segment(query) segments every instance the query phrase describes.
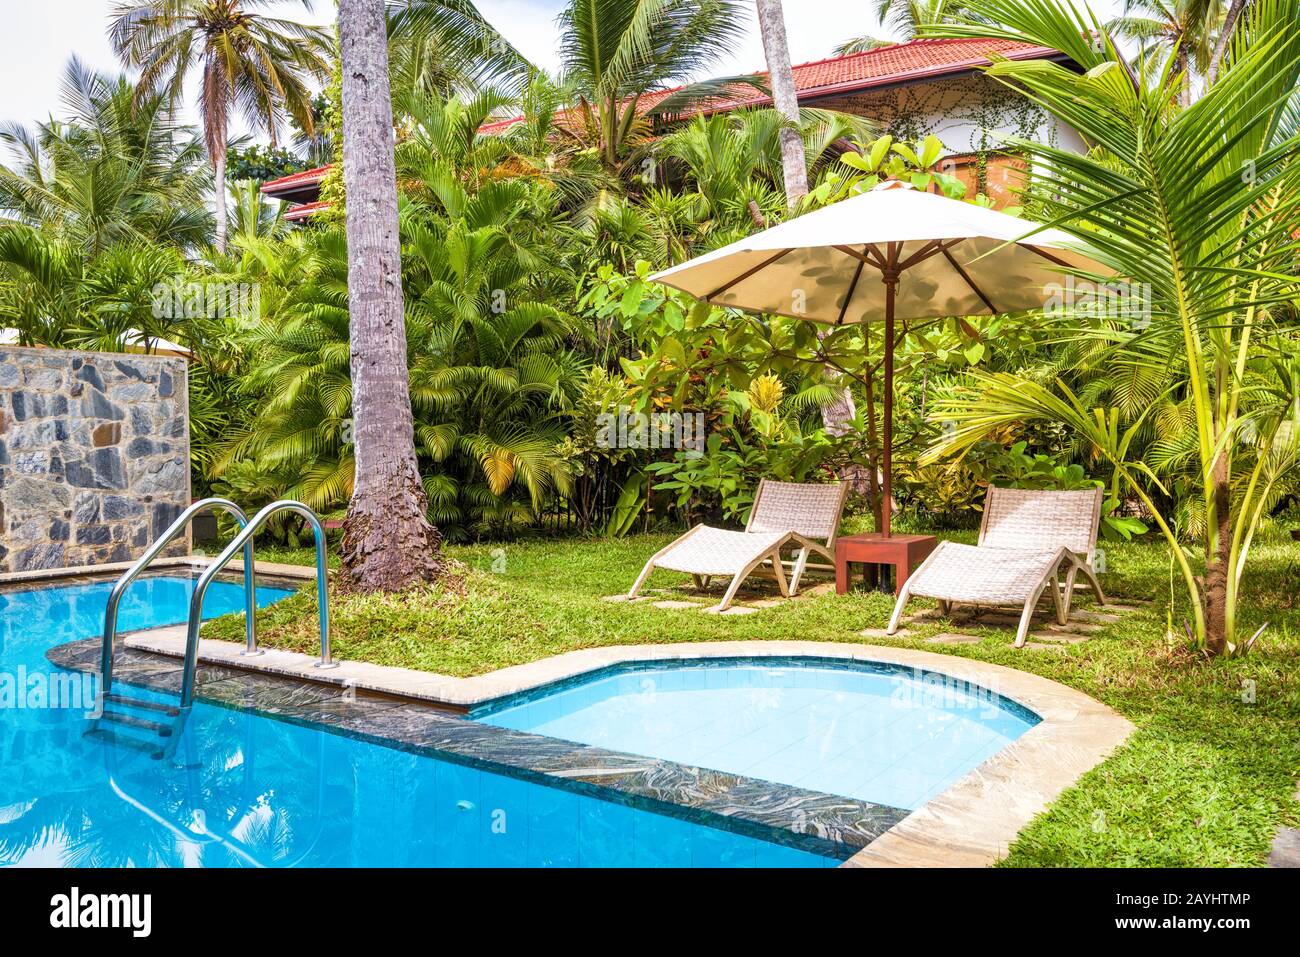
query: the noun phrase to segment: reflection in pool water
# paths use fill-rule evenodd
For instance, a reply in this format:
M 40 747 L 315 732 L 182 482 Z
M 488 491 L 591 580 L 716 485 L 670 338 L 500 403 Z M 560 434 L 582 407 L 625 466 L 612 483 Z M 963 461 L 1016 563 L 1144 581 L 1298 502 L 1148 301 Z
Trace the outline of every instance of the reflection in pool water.
M 479 769 L 400 751 L 258 715 L 198 703 L 170 761 L 82 736 L 89 723 L 80 708 L 0 707 L 0 864 L 48 866 L 613 866 L 822 866 L 838 863 L 807 852 Z M 54 644 L 98 634 L 110 585 L 100 583 L 0 594 L 0 675 L 46 677 L 56 672 L 43 655 Z M 183 621 L 192 579 L 144 578 L 133 585 L 122 608 L 122 630 Z M 240 609 L 241 586 L 217 581 L 206 596 L 205 618 Z M 259 605 L 285 597 L 282 589 L 259 589 Z M 132 688 L 132 696 L 164 697 Z

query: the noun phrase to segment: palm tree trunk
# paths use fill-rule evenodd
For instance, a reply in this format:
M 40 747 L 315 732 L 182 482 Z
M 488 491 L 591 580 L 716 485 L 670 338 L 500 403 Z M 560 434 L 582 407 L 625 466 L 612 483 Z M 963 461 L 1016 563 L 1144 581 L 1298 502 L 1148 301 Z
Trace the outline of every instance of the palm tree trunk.
M 1219 37 L 1207 68 L 1206 81 L 1207 88 L 1216 82 L 1221 63 L 1231 39 L 1238 19 L 1245 5 L 1245 0 L 1233 0 L 1225 16 Z
M 215 244 L 218 251 L 224 254 L 227 248 L 228 224 L 228 213 L 226 181 L 227 171 L 226 131 L 222 129 L 219 147 L 213 150 L 214 182 Z
M 384 0 L 340 0 L 339 15 L 342 74 L 343 153 L 349 269 L 349 301 L 355 459 L 355 480 L 342 543 L 343 585 L 365 591 L 391 591 L 436 578 L 445 570 L 438 531 L 426 520 L 427 502 L 417 467 L 407 367 L 392 120 Z
M 1206 652 L 1213 656 L 1223 655 L 1229 640 L 1227 586 L 1230 569 L 1232 526 L 1229 465 L 1226 452 L 1221 452 L 1215 462 L 1211 476 L 1216 527 L 1207 531 L 1207 561 L 1205 585 Z
M 807 169 L 803 142 L 799 132 L 799 111 L 785 29 L 781 0 L 756 0 L 759 23 L 775 108 L 786 121 L 780 133 L 784 185 L 788 210 L 794 210 L 808 191 Z

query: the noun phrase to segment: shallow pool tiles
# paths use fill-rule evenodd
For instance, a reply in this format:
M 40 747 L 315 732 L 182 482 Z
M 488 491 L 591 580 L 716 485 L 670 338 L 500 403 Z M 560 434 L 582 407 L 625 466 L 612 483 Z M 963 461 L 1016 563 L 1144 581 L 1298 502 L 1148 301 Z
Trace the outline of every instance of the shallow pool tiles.
M 939 712 L 928 706 L 928 689 L 911 681 L 880 680 L 864 683 L 860 673 L 801 668 L 739 668 L 722 666 L 666 670 L 642 670 L 607 676 L 487 717 L 489 722 L 679 763 L 877 803 L 914 808 L 988 755 L 974 753 L 983 747 L 991 754 L 1023 731 L 1023 722 L 1008 715 L 1006 735 L 981 730 L 980 720 L 995 720 L 999 713 L 975 696 L 948 690 L 949 705 L 961 710 Z
M 975 722 L 958 719 L 939 723 L 902 722 L 856 747 L 849 749 L 796 782 L 799 786 L 817 789 L 830 780 L 826 775 L 837 775 L 847 796 L 914 810 L 946 789 L 1013 740 L 1000 729 Z

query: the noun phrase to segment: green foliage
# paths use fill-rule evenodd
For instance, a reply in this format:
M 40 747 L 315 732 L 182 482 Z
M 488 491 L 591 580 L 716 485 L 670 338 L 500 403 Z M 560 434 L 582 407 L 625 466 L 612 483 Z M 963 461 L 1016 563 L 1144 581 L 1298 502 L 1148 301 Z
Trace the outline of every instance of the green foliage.
M 554 212 L 554 194 L 529 178 L 497 178 L 488 171 L 511 156 L 504 144 L 475 132 L 498 100 L 486 95 L 467 101 L 411 95 L 406 102 L 412 125 L 398 150 L 398 168 L 406 196 L 400 213 L 411 397 L 431 519 L 452 540 L 489 532 L 504 533 L 531 519 L 551 496 L 569 492 L 571 459 L 559 448 L 566 435 L 566 414 L 587 376 L 587 360 L 569 346 L 583 338 L 572 317 L 539 298 L 552 288 L 544 238 L 557 235 L 541 228 Z M 214 477 L 283 491 L 323 511 L 344 505 L 352 488 L 346 244 L 342 228 L 328 225 L 277 243 L 247 240 L 240 270 L 263 285 L 263 318 L 241 332 L 250 357 L 245 390 L 257 397 L 257 414 L 224 447 L 214 463 Z
M 869 191 L 885 180 L 897 180 L 909 183 L 918 190 L 936 190 L 951 199 L 963 199 L 967 189 L 956 176 L 934 169 L 945 152 L 942 142 L 933 134 L 914 144 L 900 141 L 888 134 L 868 143 L 853 143 L 854 149 L 844 152 L 839 159 L 841 165 L 851 171 L 846 173 L 837 168 L 830 169 L 804 201 L 809 206 L 823 205 Z
M 702 454 L 678 451 L 671 460 L 649 463 L 646 470 L 659 479 L 652 485 L 655 492 L 669 492 L 673 504 L 691 521 L 720 519 L 734 525 L 742 525 L 747 519 L 759 481 L 763 479 L 797 482 L 817 480 L 816 471 L 832 452 L 832 441 L 820 430 L 807 435 L 800 433 L 769 438 L 746 434 L 735 426 L 725 432 L 713 432 L 709 436 Z
M 302 171 L 308 168 L 305 162 L 285 148 L 275 147 L 255 143 L 248 146 L 235 146 L 228 149 L 226 178 L 233 183 L 242 180 L 253 180 L 261 183 Z

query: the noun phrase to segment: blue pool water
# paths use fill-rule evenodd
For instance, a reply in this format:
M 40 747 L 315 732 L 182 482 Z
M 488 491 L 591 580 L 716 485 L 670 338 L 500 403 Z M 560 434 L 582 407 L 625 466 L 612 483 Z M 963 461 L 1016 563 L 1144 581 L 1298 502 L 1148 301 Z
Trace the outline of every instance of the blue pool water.
M 63 866 L 829 866 L 838 862 L 806 852 L 627 806 L 244 712 L 197 703 L 172 760 L 153 760 L 147 755 L 81 735 L 89 725 L 83 710 L 42 706 L 15 698 L 58 671 L 44 657 L 54 644 L 98 635 L 110 584 L 98 583 L 0 593 L 0 865 Z M 132 586 L 121 607 L 121 630 L 184 622 L 194 582 L 186 577 L 143 578 Z M 216 581 L 205 596 L 205 618 L 241 609 L 242 585 Z M 259 606 L 288 595 L 283 589 L 258 588 Z M 135 697 L 162 697 L 132 688 Z
M 1040 721 L 1033 713 L 986 690 L 938 674 L 863 663 L 791 664 L 785 667 L 753 661 L 640 666 L 595 678 L 486 713 L 480 719 L 486 723 L 914 810 Z

